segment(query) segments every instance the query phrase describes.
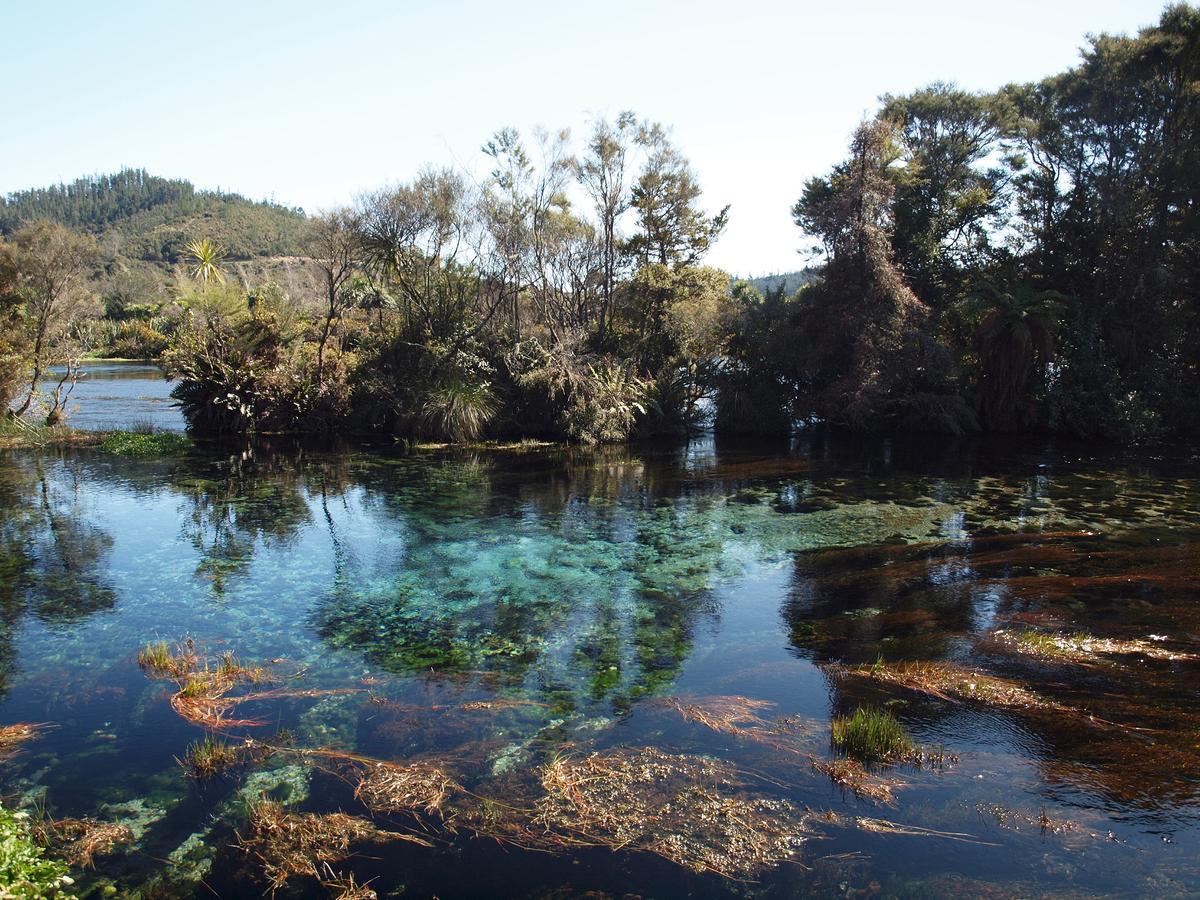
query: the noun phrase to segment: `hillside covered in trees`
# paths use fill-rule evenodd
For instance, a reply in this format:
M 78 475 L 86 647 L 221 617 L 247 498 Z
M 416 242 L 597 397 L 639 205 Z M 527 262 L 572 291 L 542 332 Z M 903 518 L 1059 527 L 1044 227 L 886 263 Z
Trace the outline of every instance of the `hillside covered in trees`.
M 252 201 L 238 194 L 197 190 L 188 180 L 159 178 L 139 169 L 127 169 L 114 174 L 80 178 L 68 184 L 19 191 L 0 198 L 0 235 L 12 234 L 21 224 L 44 218 L 97 236 L 113 234 L 120 254 L 130 259 L 161 264 L 179 263 L 189 240 L 205 237 L 220 241 L 231 259 L 249 259 L 260 256 L 297 255 L 305 222 L 304 212 L 267 201 Z
M 577 143 L 566 130 L 526 136 L 501 128 L 482 147 L 491 174 L 481 182 L 454 168 L 429 167 L 346 208 L 309 221 L 301 213 L 134 172 L 10 196 L 0 208 L 7 239 L 0 256 L 0 312 L 9 318 L 6 395 L 24 415 L 37 406 L 39 371 L 96 340 L 85 308 L 102 308 L 133 347 L 153 348 L 180 382 L 176 394 L 196 431 L 348 432 L 455 441 L 531 435 L 587 442 L 687 433 L 708 424 L 730 432 L 781 433 L 812 425 L 854 430 L 1046 432 L 1140 440 L 1196 433 L 1200 418 L 1200 10 L 1181 3 L 1136 36 L 1094 36 L 1075 67 L 1042 80 L 975 94 L 941 82 L 905 95 L 883 95 L 877 114 L 854 131 L 845 159 L 790 199 L 799 244 L 819 247 L 819 262 L 794 283 L 736 281 L 703 262 L 731 212 L 704 204 L 699 179 L 665 127 L 629 113 L 593 121 Z M 303 254 L 306 283 L 238 265 L 238 259 Z M 170 273 L 147 303 L 142 266 Z

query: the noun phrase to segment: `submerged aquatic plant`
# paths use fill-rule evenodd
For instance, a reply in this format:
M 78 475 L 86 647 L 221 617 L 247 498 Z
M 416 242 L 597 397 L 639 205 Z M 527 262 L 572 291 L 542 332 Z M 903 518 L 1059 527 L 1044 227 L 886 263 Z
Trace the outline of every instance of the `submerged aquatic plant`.
M 849 716 L 836 716 L 832 723 L 832 743 L 835 749 L 864 764 L 902 761 L 912 756 L 917 749 L 901 724 L 890 710 L 871 707 L 859 707 Z
M 117 822 L 104 822 L 89 818 L 73 818 L 53 819 L 46 817 L 32 826 L 32 834 L 37 843 L 45 848 L 51 856 L 78 868 L 93 868 L 95 856 L 112 854 L 117 847 L 134 842 L 134 834 L 128 826 Z
M 26 743 L 37 738 L 46 726 L 42 725 L 26 723 L 16 723 L 5 726 L 0 726 L 0 762 L 7 761 L 17 754 L 22 746 Z
M 334 869 L 332 864 L 344 861 L 352 854 L 352 844 L 358 843 L 402 840 L 430 846 L 428 842 L 413 835 L 382 831 L 366 819 L 341 813 L 314 814 L 289 812 L 280 804 L 264 799 L 250 805 L 246 832 L 240 836 L 240 846 L 258 861 L 273 891 L 282 889 L 294 877 L 310 877 L 324 884 L 336 882 L 344 884 L 348 876 Z

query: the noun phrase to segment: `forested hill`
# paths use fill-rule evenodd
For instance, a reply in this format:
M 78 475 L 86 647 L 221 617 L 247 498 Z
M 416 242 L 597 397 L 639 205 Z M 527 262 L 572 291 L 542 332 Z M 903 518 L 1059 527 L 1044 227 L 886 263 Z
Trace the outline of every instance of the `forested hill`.
M 747 281 L 761 293 L 766 294 L 770 291 L 778 291 L 781 287 L 784 295 L 790 295 L 806 284 L 818 278 L 818 273 L 810 268 L 802 270 L 755 277 L 748 277 L 742 280 Z
M 0 235 L 7 235 L 24 222 L 45 217 L 73 228 L 114 237 L 121 256 L 153 263 L 175 263 L 189 240 L 206 236 L 220 243 L 232 259 L 297 254 L 305 222 L 304 212 L 268 201 L 252 201 L 238 194 L 198 190 L 187 180 L 160 178 L 140 169 L 127 169 L 115 174 L 84 177 L 67 184 L 15 192 L 0 198 Z

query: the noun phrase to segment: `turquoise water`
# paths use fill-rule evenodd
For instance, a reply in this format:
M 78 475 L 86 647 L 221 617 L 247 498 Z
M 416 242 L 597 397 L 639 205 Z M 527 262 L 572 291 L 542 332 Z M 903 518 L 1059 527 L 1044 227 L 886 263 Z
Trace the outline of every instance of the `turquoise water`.
M 967 444 L 806 442 L 778 446 L 721 444 L 705 438 L 685 447 L 394 453 L 260 446 L 137 461 L 93 450 L 6 453 L 0 460 L 0 723 L 44 723 L 49 727 L 0 768 L 3 802 L 53 816 L 128 823 L 134 838 L 77 873 L 81 890 L 149 896 L 262 896 L 268 882 L 248 839 L 247 803 L 266 793 L 294 812 L 343 812 L 428 842 L 364 841 L 328 870 L 390 896 L 579 896 L 584 894 L 822 896 L 1194 895 L 1200 888 L 1200 720 L 1195 693 L 1200 567 L 1200 484 L 1196 459 L 1105 456 L 1053 447 L 1013 451 Z M 141 671 L 136 654 L 147 642 L 191 642 L 197 655 L 264 665 L 273 678 L 213 728 L 226 741 L 256 740 L 283 749 L 210 780 L 190 779 L 176 760 L 207 730 L 173 709 L 174 684 Z M 631 756 L 654 777 L 610 796 L 617 812 L 672 781 L 638 755 L 647 748 L 667 756 L 687 790 L 669 789 L 674 819 L 642 823 L 633 842 L 579 840 L 547 795 L 551 766 Z M 859 796 L 829 778 L 831 719 L 860 706 L 887 707 L 939 764 L 888 764 L 869 773 L 893 798 Z M 369 809 L 354 780 L 377 761 L 437 765 L 456 785 L 445 810 L 417 815 Z M 956 664 L 972 678 L 1003 678 L 1039 702 L 973 702 L 957 687 L 921 691 L 878 676 L 912 661 Z M 725 876 L 697 871 L 695 848 L 721 841 L 769 808 L 791 857 L 731 862 Z M 336 896 L 339 889 L 299 875 L 285 889 L 298 896 Z M 753 703 L 729 728 L 716 721 L 732 697 Z M 1031 653 L 1030 633 L 1063 640 L 1056 653 Z M 720 820 L 696 833 L 701 814 Z

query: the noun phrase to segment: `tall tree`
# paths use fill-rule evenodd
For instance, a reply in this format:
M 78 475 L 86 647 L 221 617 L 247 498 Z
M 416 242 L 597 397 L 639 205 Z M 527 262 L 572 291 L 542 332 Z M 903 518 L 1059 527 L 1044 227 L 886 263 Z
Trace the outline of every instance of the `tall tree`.
M 598 318 L 598 335 L 602 345 L 605 341 L 612 311 L 617 280 L 621 270 L 622 253 L 618 222 L 630 205 L 629 188 L 627 184 L 627 158 L 636 135 L 637 121 L 634 112 L 624 110 L 611 124 L 605 117 L 596 120 L 583 157 L 577 163 L 578 178 L 592 202 L 600 236 L 602 259 L 602 300 Z
M 640 127 L 638 141 L 647 154 L 645 165 L 631 191 L 631 204 L 637 215 L 640 231 L 630 241 L 630 248 L 641 261 L 673 266 L 694 264 L 705 254 L 727 225 L 729 206 L 713 216 L 707 215 L 698 205 L 701 188 L 687 160 L 671 142 L 666 131 L 661 125 L 653 124 Z

